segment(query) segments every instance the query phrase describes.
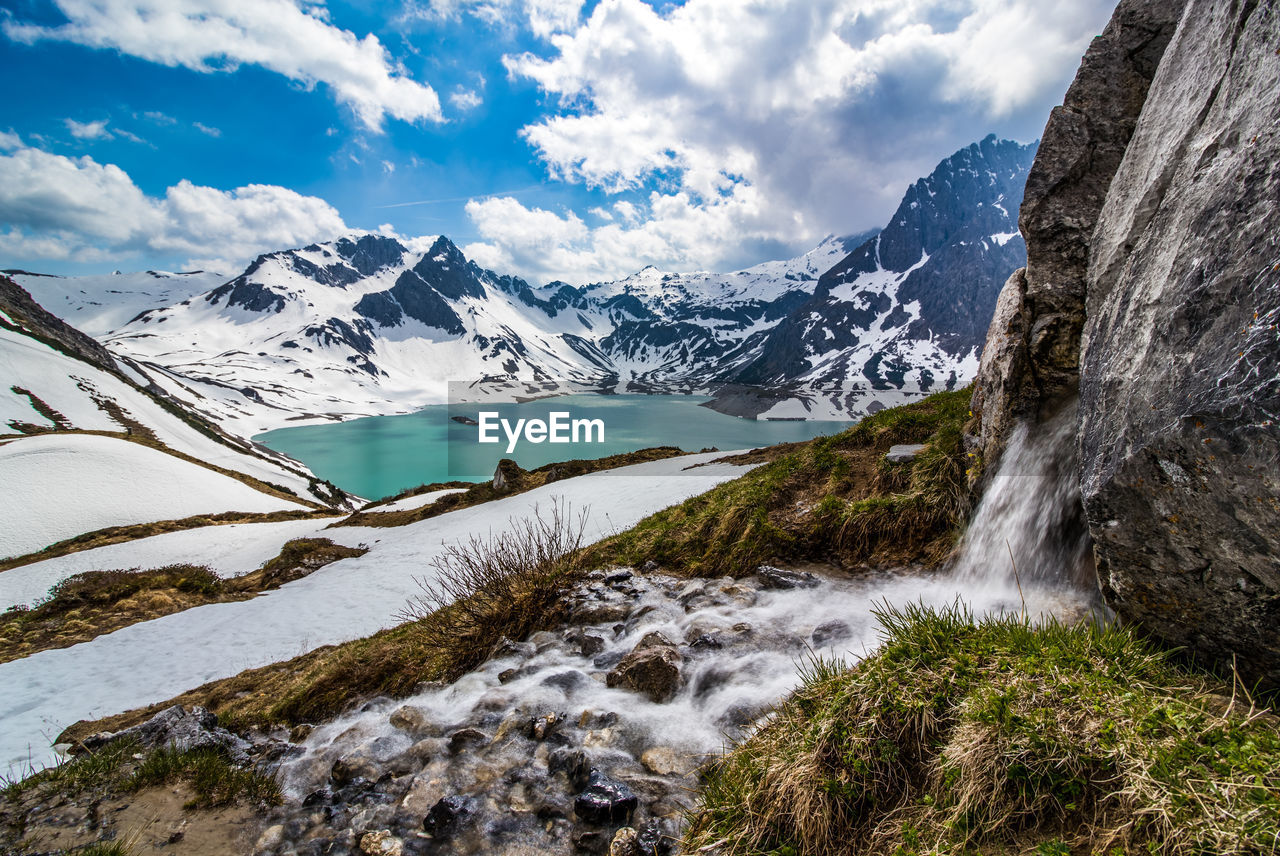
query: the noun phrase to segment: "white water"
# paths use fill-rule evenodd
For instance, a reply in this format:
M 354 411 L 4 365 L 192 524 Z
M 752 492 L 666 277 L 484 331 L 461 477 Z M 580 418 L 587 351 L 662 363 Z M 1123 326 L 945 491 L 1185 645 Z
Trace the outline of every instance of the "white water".
M 995 475 L 991 479 L 951 569 L 958 583 L 965 588 L 1007 583 L 1093 586 L 1091 542 L 1083 522 L 1076 462 L 1076 407 L 1074 402 L 1044 424 L 1032 426 L 1024 423 L 1015 428 Z

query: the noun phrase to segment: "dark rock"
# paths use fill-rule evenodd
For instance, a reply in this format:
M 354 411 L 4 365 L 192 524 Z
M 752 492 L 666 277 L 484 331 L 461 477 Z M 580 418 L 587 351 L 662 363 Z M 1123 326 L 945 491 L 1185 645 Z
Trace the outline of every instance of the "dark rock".
M 791 571 L 767 565 L 761 565 L 755 570 L 764 582 L 763 588 L 778 590 L 788 590 L 800 588 L 814 588 L 820 584 L 820 579 L 811 573 Z
M 1162 60 L 1121 165 L 1114 177 L 1091 244 L 1080 388 L 1081 487 L 1103 594 L 1121 617 L 1204 661 L 1238 669 L 1245 682 L 1280 688 L 1280 334 L 1280 169 L 1280 99 L 1280 9 L 1273 3 L 1226 4 L 1192 0 Z
M 248 762 L 251 744 L 243 738 L 217 726 L 217 716 L 201 707 L 194 707 L 189 711 L 180 705 L 172 705 L 141 724 L 112 734 L 96 735 L 85 743 L 86 748 L 93 749 L 105 743 L 124 738 L 135 738 L 146 748 L 172 748 L 182 751 L 204 748 L 214 748 L 224 751 L 237 763 Z
M 681 668 L 682 658 L 674 644 L 658 633 L 650 633 L 607 674 L 606 685 L 612 688 L 623 688 L 644 694 L 657 704 L 667 701 L 675 695 L 682 682 Z
M 310 793 L 302 800 L 302 805 L 305 807 L 324 805 L 332 802 L 334 798 L 334 792 L 327 786 Z
M 635 794 L 627 785 L 612 779 L 593 769 L 590 775 L 586 788 L 575 799 L 574 807 L 577 815 L 584 822 L 600 825 L 609 824 L 626 824 L 639 803 Z
M 673 851 L 675 842 L 678 841 L 678 830 L 671 828 L 666 828 L 662 820 L 656 818 L 649 821 L 638 830 L 638 834 L 635 844 L 637 852 L 642 856 L 667 856 Z
M 553 774 L 563 771 L 568 778 L 572 789 L 579 792 L 587 786 L 592 772 L 589 759 L 581 749 L 573 749 L 566 747 L 559 747 L 548 756 L 548 771 Z
M 1102 34 L 1091 43 L 1062 105 L 1052 111 L 1027 180 L 1018 225 L 1027 242 L 1026 275 L 1011 277 L 990 328 L 973 397 L 974 426 L 988 473 L 992 469 L 1017 420 L 1054 411 L 1076 388 L 1084 316 L 1089 245 L 1103 202 L 1132 135 L 1157 67 L 1182 14 L 1184 0 L 1122 0 Z
M 380 772 L 376 764 L 369 759 L 357 756 L 340 758 L 332 764 L 330 776 L 331 780 L 340 787 L 350 785 L 358 779 L 369 780 L 376 779 Z
M 620 570 L 608 574 L 605 578 L 604 582 L 610 585 L 614 585 L 631 580 L 634 575 L 631 571 L 625 570 Z
M 471 820 L 477 811 L 473 800 L 461 795 L 453 795 L 442 798 L 431 808 L 423 821 L 423 829 L 434 838 L 439 839 L 448 838 L 455 834 Z
M 845 622 L 838 620 L 833 620 L 816 627 L 811 637 L 812 644 L 816 648 L 821 649 L 850 639 L 853 634 L 852 628 Z

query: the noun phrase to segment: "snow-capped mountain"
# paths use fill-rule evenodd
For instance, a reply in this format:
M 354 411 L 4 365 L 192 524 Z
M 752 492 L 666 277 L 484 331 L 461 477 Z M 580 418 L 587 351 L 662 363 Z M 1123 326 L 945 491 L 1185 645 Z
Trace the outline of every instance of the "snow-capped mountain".
M 898 391 L 907 395 L 953 388 L 973 377 L 998 293 L 1010 273 L 1025 263 L 1026 249 L 1016 221 L 1035 147 L 989 137 L 950 156 L 908 190 L 889 224 L 822 275 L 813 295 L 772 328 L 741 366 L 722 375 L 725 379 L 752 386 L 794 388 L 820 412 L 849 412 L 876 392 Z
M 858 414 L 932 388 L 964 383 L 972 373 L 1000 284 L 1026 257 L 1015 219 L 1034 147 L 989 138 L 948 158 L 909 190 L 891 224 L 879 232 L 826 240 L 806 255 L 731 273 L 664 273 L 652 267 L 617 281 L 576 286 L 555 282 L 540 287 L 478 267 L 444 236 L 406 241 L 369 233 L 262 255 L 236 278 L 214 284 L 193 275 L 151 274 L 121 279 L 118 298 L 72 281 L 19 275 L 53 310 L 69 319 L 85 319 L 114 354 L 171 395 L 244 436 L 286 424 L 404 411 L 466 395 L 530 396 L 565 390 L 707 391 L 721 396 L 717 406 L 731 412 L 777 416 Z

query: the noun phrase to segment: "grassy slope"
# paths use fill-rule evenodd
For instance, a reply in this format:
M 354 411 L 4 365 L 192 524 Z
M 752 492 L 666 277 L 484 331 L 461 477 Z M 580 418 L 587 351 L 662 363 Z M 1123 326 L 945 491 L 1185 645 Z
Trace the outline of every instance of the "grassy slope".
M 667 569 L 702 576 L 749 574 L 760 562 L 834 559 L 848 563 L 903 564 L 913 561 L 935 562 L 949 552 L 968 508 L 968 491 L 960 427 L 968 416 L 969 390 L 936 394 L 917 403 L 881 411 L 840 434 L 786 447 L 776 458 L 743 477 L 656 514 L 588 551 L 591 561 L 635 565 L 652 560 Z M 921 444 L 929 447 L 912 462 L 889 465 L 883 456 L 893 444 Z
M 1016 617 L 977 623 L 960 609 L 936 613 L 919 607 L 881 615 L 887 632 L 883 648 L 849 670 L 832 663 L 816 663 L 802 686 L 763 727 L 711 770 L 689 836 L 690 849 L 715 842 L 721 856 L 753 854 L 930 854 L 995 853 L 1215 854 L 1274 853 L 1280 845 L 1280 729 L 1275 716 L 1255 710 L 1245 694 L 1177 664 L 1129 630 L 1093 625 L 1032 627 Z

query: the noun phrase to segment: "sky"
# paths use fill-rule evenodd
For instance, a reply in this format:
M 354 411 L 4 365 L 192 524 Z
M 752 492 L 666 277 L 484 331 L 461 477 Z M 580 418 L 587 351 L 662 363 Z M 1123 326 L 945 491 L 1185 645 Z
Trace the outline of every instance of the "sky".
M 732 270 L 805 252 L 829 234 L 845 235 L 884 225 L 908 185 L 950 154 L 990 133 L 1024 142 L 1038 139 L 1051 108 L 1059 103 L 1091 38 L 1106 26 L 1111 0 L 393 0 L 0 0 L 0 62 L 8 81 L 0 112 L 0 267 L 64 274 L 205 268 L 233 275 L 257 254 L 364 231 L 409 238 L 445 234 L 482 266 L 540 283 L 611 280 L 652 264 L 667 270 Z

